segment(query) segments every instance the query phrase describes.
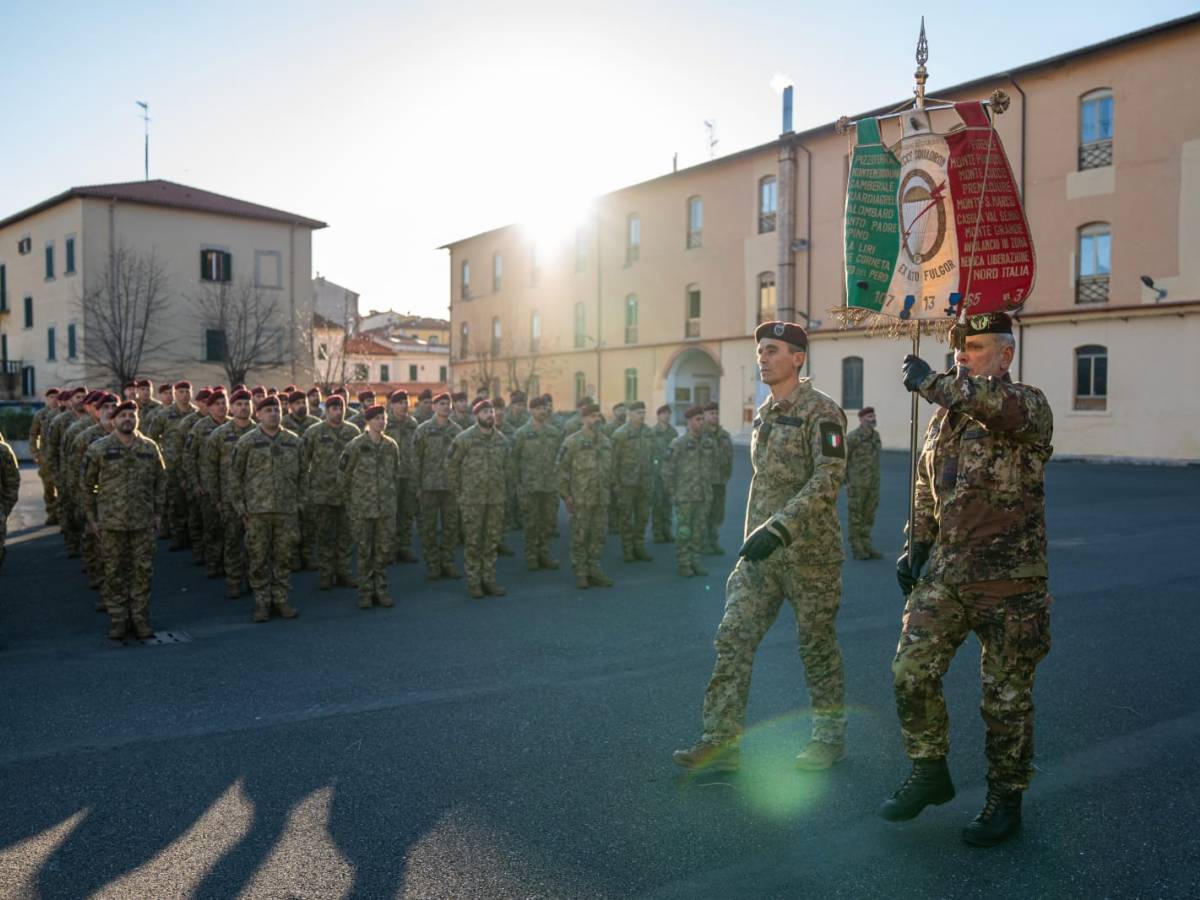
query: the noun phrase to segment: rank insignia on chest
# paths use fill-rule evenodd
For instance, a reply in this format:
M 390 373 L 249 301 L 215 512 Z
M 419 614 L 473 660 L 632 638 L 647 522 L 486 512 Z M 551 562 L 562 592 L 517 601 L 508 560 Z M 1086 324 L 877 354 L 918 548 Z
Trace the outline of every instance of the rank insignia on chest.
M 822 455 L 827 457 L 846 458 L 845 441 L 842 427 L 838 424 L 830 422 L 820 422 Z

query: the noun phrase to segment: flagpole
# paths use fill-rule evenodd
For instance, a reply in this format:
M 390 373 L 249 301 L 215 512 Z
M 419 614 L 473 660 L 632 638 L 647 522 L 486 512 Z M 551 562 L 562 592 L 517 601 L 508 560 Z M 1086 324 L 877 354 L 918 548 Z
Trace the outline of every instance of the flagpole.
M 910 424 L 909 506 L 907 543 L 907 561 L 911 572 L 913 559 L 918 457 L 918 437 L 919 393 L 913 391 L 911 395 Z M 914 92 L 916 109 L 925 110 L 925 87 L 928 75 L 925 64 L 928 59 L 928 44 L 922 15 L 920 31 L 916 52 L 917 69 L 914 74 L 915 84 Z M 917 319 L 912 334 L 912 355 L 920 357 L 921 320 Z

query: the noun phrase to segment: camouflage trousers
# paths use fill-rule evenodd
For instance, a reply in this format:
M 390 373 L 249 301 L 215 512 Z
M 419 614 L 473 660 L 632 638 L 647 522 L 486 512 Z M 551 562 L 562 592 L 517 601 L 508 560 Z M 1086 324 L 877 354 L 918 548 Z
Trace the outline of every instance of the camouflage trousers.
M 706 518 L 706 527 L 702 542 L 707 551 L 715 550 L 719 545 L 719 537 L 720 529 L 724 521 L 726 512 L 726 482 L 712 484 L 712 496 L 709 502 Z
M 676 531 L 675 540 L 676 562 L 680 569 L 689 569 L 706 548 L 707 525 L 710 500 L 680 501 L 675 504 Z
M 302 567 L 308 569 L 319 569 L 320 548 L 320 530 L 321 526 L 318 520 L 315 505 L 311 504 L 304 507 L 300 514 L 301 532 L 301 539 L 300 543 Z
M 80 554 L 85 523 L 84 516 L 76 495 L 68 489 L 65 489 L 59 500 L 60 528 L 67 551 L 68 556 L 74 557 Z
M 392 559 L 402 552 L 411 553 L 413 542 L 413 526 L 417 508 L 415 487 L 411 479 L 399 479 L 397 486 L 397 509 L 395 533 L 391 551 Z
M 834 625 L 840 603 L 841 585 L 841 566 L 799 566 L 796 554 L 782 549 L 764 561 L 751 563 L 740 557 L 727 582 L 725 611 L 714 642 L 718 658 L 705 694 L 703 712 L 704 740 L 716 742 L 735 740 L 742 733 L 756 648 L 777 617 L 785 598 L 791 606 L 796 619 L 797 640 L 813 709 L 812 738 L 832 743 L 843 742 L 845 729 L 843 663 Z
M 193 487 L 187 487 L 187 517 L 186 524 L 188 540 L 193 552 L 193 558 L 197 561 L 203 561 L 205 544 L 205 533 L 201 498 L 197 496 Z
M 388 592 L 386 565 L 392 554 L 392 542 L 394 531 L 391 523 L 382 518 L 352 517 L 350 523 L 351 529 L 357 549 L 357 575 L 359 598 L 369 603 L 387 598 Z
M 612 485 L 609 491 L 609 502 L 608 507 L 607 522 L 609 533 L 615 534 L 619 534 L 620 513 L 621 499 L 621 489 L 616 485 Z
M 422 490 L 419 510 L 422 550 L 428 572 L 432 575 L 452 566 L 454 549 L 458 541 L 459 510 L 451 491 L 438 491 Z
M 519 530 L 522 526 L 522 511 L 517 489 L 517 479 L 511 477 L 506 484 L 505 519 L 504 527 L 506 531 Z
M 1032 775 L 1034 710 L 1033 695 L 1035 666 L 1047 655 L 1051 644 L 1049 611 L 1052 601 L 1044 578 L 952 585 L 926 579 L 918 583 L 907 599 L 897 651 L 892 666 L 896 702 L 906 751 L 912 759 L 944 757 L 949 752 L 949 723 L 941 682 L 957 649 L 973 630 L 981 643 L 982 716 L 985 723 L 989 783 L 1003 790 L 1025 790 Z
M 483 584 L 496 584 L 496 570 L 497 548 L 503 536 L 505 509 L 503 504 L 464 503 L 460 506 L 463 525 L 464 559 L 465 576 L 469 588 L 480 588 Z
M 278 607 L 287 602 L 290 589 L 291 561 L 299 536 L 297 516 L 293 514 L 260 513 L 250 515 L 246 530 L 248 580 L 254 595 L 256 607 Z
M 41 481 L 43 490 L 43 499 L 47 516 L 47 524 L 56 524 L 59 520 L 58 515 L 58 495 L 51 468 L 47 463 L 38 466 L 38 476 Z
M 652 501 L 652 529 L 654 540 L 660 542 L 669 540 L 671 536 L 673 507 L 671 499 L 660 475 L 656 473 Z
M 105 576 L 102 551 L 98 536 L 87 528 L 86 523 L 80 540 L 80 548 L 84 571 L 90 587 L 94 589 L 102 589 Z M 86 521 L 86 514 L 82 518 Z
M 187 527 L 188 517 L 188 501 L 179 480 L 178 472 L 174 470 L 168 470 L 167 495 L 167 516 L 169 524 L 169 529 L 174 541 L 183 546 L 187 546 L 189 542 Z
M 520 495 L 524 542 L 524 555 L 526 563 L 530 565 L 539 565 L 551 559 L 550 542 L 553 536 L 557 516 L 559 499 L 557 494 L 548 492 L 531 492 Z
M 245 536 L 245 528 L 241 518 L 230 504 L 225 504 L 223 511 L 223 542 L 222 557 L 227 587 L 233 591 L 240 591 L 242 583 L 246 578 L 246 561 L 243 543 Z
M 570 559 L 573 573 L 577 577 L 598 576 L 603 574 L 601 567 L 601 558 L 607 534 L 607 520 L 608 508 L 606 502 L 583 506 L 576 505 L 570 516 Z
M 645 534 L 650 514 L 651 492 L 641 487 L 624 486 L 619 489 L 620 495 L 618 525 L 623 553 L 627 556 L 637 551 L 645 552 Z
M 203 524 L 204 552 L 207 574 L 218 576 L 224 574 L 223 559 L 225 536 L 221 508 L 207 494 L 199 499 Z
M 309 504 L 305 509 L 310 512 L 316 524 L 317 566 L 322 580 L 346 579 L 349 575 L 353 538 L 347 513 L 344 507 L 320 504 Z
M 879 501 L 879 484 L 859 486 L 852 483 L 847 489 L 849 536 L 851 549 L 856 555 L 868 552 L 872 549 L 871 534 Z
M 148 624 L 148 613 L 155 546 L 155 533 L 152 526 L 134 531 L 102 530 L 99 536 L 99 543 L 104 572 L 101 596 L 114 625 L 122 625 L 131 617 L 134 623 Z

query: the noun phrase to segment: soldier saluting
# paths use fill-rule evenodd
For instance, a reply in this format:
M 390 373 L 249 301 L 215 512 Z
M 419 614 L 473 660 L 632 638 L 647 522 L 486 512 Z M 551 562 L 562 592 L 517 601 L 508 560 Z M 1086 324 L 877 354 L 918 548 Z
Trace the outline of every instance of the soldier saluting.
M 938 375 L 919 357 L 907 356 L 902 367 L 905 387 L 939 406 L 929 424 L 917 469 L 915 519 L 907 524 L 912 551 L 897 560 L 897 578 L 907 598 L 893 670 L 896 703 L 906 750 L 914 765 L 911 774 L 879 811 L 883 818 L 898 822 L 916 817 L 926 805 L 945 803 L 955 795 L 946 761 L 949 744 L 949 724 L 940 681 L 968 632 L 975 631 L 982 647 L 982 711 L 987 727 L 988 791 L 984 810 L 961 832 L 965 842 L 983 847 L 997 844 L 1019 830 L 1022 797 L 1032 774 L 1034 669 L 1050 649 L 1048 574 L 1044 514 L 1044 467 L 1052 452 L 1053 415 L 1045 396 L 1037 388 L 1014 382 L 1008 373 L 1016 347 L 1007 313 L 974 315 L 955 327 L 956 367 Z

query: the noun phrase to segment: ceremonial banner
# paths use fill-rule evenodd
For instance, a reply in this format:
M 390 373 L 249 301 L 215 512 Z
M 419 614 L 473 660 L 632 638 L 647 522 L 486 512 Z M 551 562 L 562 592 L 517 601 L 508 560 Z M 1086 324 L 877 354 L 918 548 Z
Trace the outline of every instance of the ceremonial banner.
M 882 146 L 878 120 L 859 121 L 847 192 L 845 234 L 847 305 L 901 320 L 953 319 L 959 314 L 965 297 L 967 314 L 1017 310 L 1031 291 L 1035 273 L 1033 247 L 1013 176 L 1000 141 L 981 102 L 954 105 L 964 124 L 945 135 L 932 132 L 927 112 L 915 109 L 901 114 L 902 140 L 892 148 Z

